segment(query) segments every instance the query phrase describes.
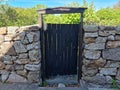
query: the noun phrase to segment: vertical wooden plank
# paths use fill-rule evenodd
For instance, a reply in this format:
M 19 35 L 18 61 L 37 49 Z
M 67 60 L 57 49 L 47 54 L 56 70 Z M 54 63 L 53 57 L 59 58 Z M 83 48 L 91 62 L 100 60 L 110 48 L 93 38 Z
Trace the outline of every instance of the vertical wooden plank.
M 83 13 L 81 13 L 80 23 L 78 35 L 78 54 L 77 67 L 78 71 L 77 69 L 78 75 L 78 81 L 79 83 L 82 76 L 82 69 L 81 71 L 82 67 L 82 63 L 83 57 L 82 55 L 83 51 Z

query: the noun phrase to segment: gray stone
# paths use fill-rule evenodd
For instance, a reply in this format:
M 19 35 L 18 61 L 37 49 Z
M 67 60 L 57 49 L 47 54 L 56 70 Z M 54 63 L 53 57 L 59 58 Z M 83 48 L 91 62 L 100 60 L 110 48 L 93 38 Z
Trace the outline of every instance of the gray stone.
M 105 43 L 89 43 L 91 44 L 86 44 L 85 47 L 85 49 L 94 50 L 100 50 L 105 49 Z
M 101 74 L 106 75 L 116 75 L 117 71 L 117 68 L 101 68 L 100 71 Z
M 59 82 L 58 87 L 64 87 L 66 86 L 62 83 L 60 83 Z
M 116 31 L 114 30 L 99 30 L 99 34 L 100 36 L 104 36 L 115 35 L 116 33 Z
M 97 43 L 105 43 L 107 39 L 107 37 L 99 37 L 101 36 L 97 37 L 96 42 Z
M 92 32 L 98 31 L 98 26 L 96 25 L 85 25 L 84 28 L 85 31 Z
M 28 59 L 28 54 L 26 53 L 21 53 L 23 54 L 19 54 L 19 59 Z
M 33 42 L 34 34 L 36 33 L 31 32 L 27 34 L 28 39 L 30 43 Z
M 92 33 L 85 33 L 85 38 L 90 37 L 98 37 L 98 33 L 96 32 Z
M 22 77 L 23 76 L 17 75 L 17 74 L 13 72 L 13 73 L 10 74 L 8 80 L 6 81 L 10 83 L 19 82 L 27 82 L 26 78 Z
M 105 67 L 110 68 L 118 68 L 120 64 L 120 62 L 112 61 L 107 61 L 106 65 L 105 66 Z
M 113 80 L 111 76 L 105 76 L 106 78 L 107 83 L 111 84 Z
M 117 34 L 120 34 L 120 26 L 117 26 L 115 30 L 116 30 Z
M 40 69 L 41 64 L 40 66 L 40 64 L 36 65 L 32 64 L 26 64 L 24 68 L 27 70 L 34 71 L 39 71 Z
M 113 48 L 120 47 L 120 41 L 108 41 L 106 45 L 106 48 Z
M 113 35 L 109 35 L 111 36 L 108 36 L 108 40 L 115 40 L 115 37 Z
M 29 72 L 27 78 L 28 76 L 28 81 L 31 82 L 38 82 L 39 78 L 39 72 Z
M 27 70 L 17 70 L 17 72 L 16 70 L 17 74 L 22 76 L 27 77 Z M 35 78 L 34 76 L 33 78 Z
M 84 38 L 84 43 L 95 43 L 96 39 L 97 38 L 92 38 L 88 37 L 90 38 Z
M 5 69 L 9 71 L 15 70 L 14 69 L 13 65 L 6 65 Z
M 12 57 L 9 55 L 4 55 L 4 61 L 11 61 Z
M 3 69 L 5 69 L 5 64 L 4 63 L 0 61 L 0 70 Z
M 90 59 L 99 59 L 101 54 L 101 51 L 91 51 L 85 50 L 84 52 L 85 58 Z
M 8 79 L 9 75 L 9 72 L 7 71 L 3 71 L 1 77 L 1 81 L 4 82 Z
M 27 59 L 16 59 L 18 60 L 14 61 L 14 63 L 22 65 L 20 64 L 26 64 L 31 60 Z
M 120 40 L 120 35 L 115 35 L 115 40 Z
M 24 68 L 24 66 L 22 65 L 15 65 L 15 70 L 23 70 Z
M 14 44 L 15 49 L 17 53 L 22 53 L 27 52 L 27 50 L 23 44 L 19 41 L 15 41 Z
M 119 67 L 116 75 L 116 79 L 119 80 L 120 80 L 120 67 Z
M 30 61 L 39 60 L 39 51 L 37 50 L 32 50 L 30 51 L 29 52 L 29 58 L 32 60 Z
M 18 33 L 19 33 L 19 27 L 14 27 L 16 26 L 12 27 L 14 26 L 9 26 L 7 29 L 7 33 L 10 34 L 14 35 Z
M 104 59 L 107 59 L 120 61 L 120 48 L 116 48 L 112 49 L 106 49 L 102 51 L 102 55 Z

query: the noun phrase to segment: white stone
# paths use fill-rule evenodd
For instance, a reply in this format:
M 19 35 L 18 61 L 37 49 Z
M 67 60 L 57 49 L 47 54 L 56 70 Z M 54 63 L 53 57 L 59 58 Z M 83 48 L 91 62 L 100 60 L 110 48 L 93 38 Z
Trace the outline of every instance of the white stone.
M 58 86 L 59 88 L 64 87 L 66 86 L 62 83 L 59 83 Z
M 111 36 L 108 36 L 108 40 L 115 40 L 115 37 L 113 35 L 109 35 Z
M 9 72 L 5 71 L 3 71 L 1 77 L 1 81 L 4 82 L 6 81 L 9 75 Z
M 40 69 L 41 64 L 36 65 L 32 64 L 26 64 L 24 68 L 31 71 L 39 71 Z
M 101 68 L 100 71 L 101 74 L 106 75 L 116 75 L 117 71 L 117 68 Z
M 10 34 L 15 34 L 20 33 L 18 31 L 19 27 L 15 27 L 9 26 L 7 29 L 7 33 Z
M 107 39 L 107 37 L 97 37 L 96 42 L 97 43 L 105 43 Z
M 99 59 L 101 54 L 101 52 L 99 51 L 91 51 L 85 50 L 84 54 L 85 56 L 85 58 L 90 59 Z
M 85 37 L 98 37 L 98 33 L 96 32 L 92 33 L 85 33 Z

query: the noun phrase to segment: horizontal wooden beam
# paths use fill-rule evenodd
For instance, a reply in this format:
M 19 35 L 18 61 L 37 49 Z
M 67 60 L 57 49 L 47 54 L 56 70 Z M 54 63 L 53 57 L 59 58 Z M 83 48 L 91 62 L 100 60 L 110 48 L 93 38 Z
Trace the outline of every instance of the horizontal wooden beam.
M 72 13 L 82 13 L 88 8 L 78 7 L 80 8 L 70 7 L 59 7 L 55 8 L 49 8 L 45 9 L 37 10 L 39 14 L 59 14 Z

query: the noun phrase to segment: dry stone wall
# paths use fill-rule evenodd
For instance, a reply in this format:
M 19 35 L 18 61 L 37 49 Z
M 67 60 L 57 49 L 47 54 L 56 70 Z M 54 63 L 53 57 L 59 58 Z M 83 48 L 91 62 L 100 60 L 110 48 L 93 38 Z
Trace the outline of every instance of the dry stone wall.
M 107 84 L 111 84 L 113 79 L 114 79 L 118 82 L 120 82 L 120 26 L 103 26 L 91 25 L 88 25 L 84 26 L 84 28 L 85 33 L 84 36 L 84 51 L 83 55 L 84 55 L 82 71 L 83 73 L 82 72 L 83 77 L 82 78 L 86 81 L 90 83 L 105 85 Z
M 40 47 L 40 34 L 39 27 L 36 25 L 32 25 L 34 26 L 15 27 L 4 27 L 0 28 L 0 82 L 33 82 L 37 82 L 39 78 L 40 66 L 41 66 L 40 62 L 41 58 Z

